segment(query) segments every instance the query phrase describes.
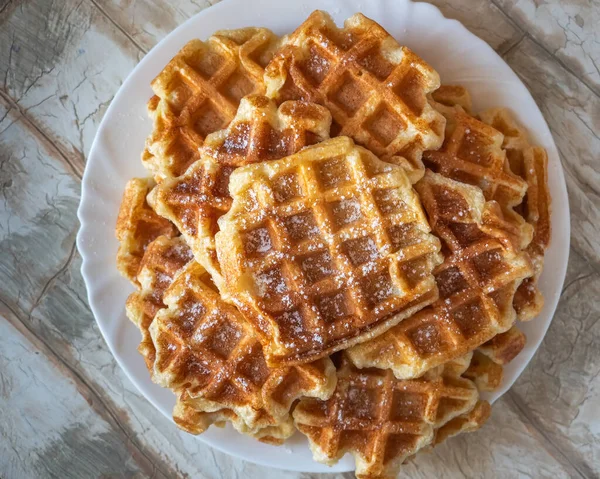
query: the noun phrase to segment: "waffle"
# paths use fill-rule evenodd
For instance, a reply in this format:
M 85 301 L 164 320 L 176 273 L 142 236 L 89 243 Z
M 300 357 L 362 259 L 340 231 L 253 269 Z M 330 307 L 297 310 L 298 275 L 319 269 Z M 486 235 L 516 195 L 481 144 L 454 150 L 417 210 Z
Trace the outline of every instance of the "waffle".
M 477 349 L 473 353 L 473 357 L 468 369 L 463 375 L 464 377 L 473 381 L 480 392 L 488 392 L 495 391 L 502 383 L 504 375 L 504 370 L 502 366 L 494 361 Z
M 155 96 L 149 100 L 148 110 L 154 121 L 153 131 L 146 143 L 146 149 L 142 156 L 142 162 L 154 174 L 157 181 L 183 174 L 190 165 L 199 158 L 198 149 L 208 134 L 227 126 L 236 113 L 240 100 L 248 94 L 266 92 L 263 80 L 264 68 L 270 60 L 278 46 L 278 38 L 265 28 L 246 28 L 238 30 L 219 31 L 206 41 L 192 40 L 177 54 L 154 80 L 152 86 Z
M 514 325 L 512 328 L 505 332 L 497 335 L 475 350 L 468 369 L 464 372 L 463 376 L 472 380 L 480 391 L 494 391 L 501 385 L 504 374 L 504 366 L 514 359 L 524 348 L 526 341 L 525 335 Z
M 192 259 L 192 252 L 181 237 L 170 238 L 166 236 L 160 236 L 149 244 L 141 262 L 138 278 L 141 290 L 133 293 L 129 296 L 126 305 L 126 312 L 128 317 L 140 330 L 142 337 L 138 350 L 143 357 L 150 372 L 154 372 L 155 348 L 149 332 L 149 328 L 157 312 L 166 306 L 162 302 L 164 293 L 170 285 L 178 272 Z
M 220 230 L 216 237 L 217 251 L 225 280 L 224 292 L 244 313 L 260 335 L 269 364 L 298 363 L 324 356 L 379 334 L 437 299 L 437 291 L 431 270 L 441 262 L 439 241 L 431 235 L 418 198 L 402 168 L 383 162 L 347 137 L 338 137 L 307 148 L 285 159 L 252 165 L 238 169 L 230 177 L 230 191 L 234 199 L 231 210 L 219 219 Z
M 222 422 L 225 415 L 238 431 L 258 437 L 276 438 L 292 432 L 289 413 L 292 403 L 301 396 L 316 397 L 324 399 L 331 395 L 335 387 L 335 369 L 328 357 L 312 363 L 291 367 L 273 368 L 267 367 L 261 345 L 248 324 L 235 307 L 224 302 L 202 266 L 193 261 L 177 277 L 162 299 L 168 307 L 159 311 L 150 327 L 151 336 L 156 348 L 154 367 L 154 380 L 162 386 L 173 389 L 180 397 L 175 412 L 177 422 L 191 432 L 200 433 L 212 422 Z
M 461 433 L 477 431 L 487 420 L 491 413 L 491 405 L 486 401 L 480 400 L 472 410 L 451 420 L 439 428 L 435 430 L 433 444 L 436 445 L 442 443 L 447 439 L 455 436 Z
M 537 283 L 543 267 L 543 258 L 550 241 L 551 232 L 550 217 L 550 196 L 548 188 L 548 175 L 547 154 L 543 148 L 531 146 L 523 129 L 511 116 L 506 109 L 490 109 L 481 114 L 481 120 L 503 133 L 504 137 L 503 145 L 513 171 L 527 182 L 528 188 L 523 202 L 517 209 L 533 227 L 533 238 L 527 249 L 534 264 L 535 274 L 531 277 L 526 279 L 519 288 L 515 296 L 515 306 L 519 319 L 523 321 L 529 320 L 538 315 L 543 306 L 543 297 L 537 286 Z
M 429 171 L 416 186 L 434 231 L 443 241 L 444 263 L 436 269 L 435 274 L 440 293 L 439 300 L 375 339 L 351 348 L 348 353 L 355 364 L 360 367 L 392 368 L 396 376 L 402 379 L 420 376 L 425 371 L 477 348 L 497 335 L 510 329 L 517 318 L 512 303 L 515 292 L 522 280 L 532 274 L 532 266 L 527 254 L 513 249 L 510 242 L 499 236 L 492 236 L 481 227 L 481 219 L 488 204 L 478 188 L 451 180 Z
M 403 461 L 423 448 L 432 444 L 436 429 L 473 409 L 478 401 L 479 395 L 475 386 L 471 381 L 439 370 L 418 379 L 404 380 L 396 379 L 390 370 L 382 370 L 374 368 L 357 369 L 344 353 L 338 372 L 337 388 L 330 400 L 302 399 L 294 411 L 293 416 L 296 427 L 307 436 L 315 460 L 331 465 L 338 461 L 345 453 L 350 453 L 355 457 L 357 478 L 373 478 L 394 477 Z
M 330 16 L 323 11 L 315 11 L 294 33 L 289 36 L 266 70 L 267 95 L 274 98 L 279 102 L 292 99 L 309 101 L 325 105 L 333 115 L 332 136 L 342 135 L 351 137 L 381 158 L 405 167 L 412 181 L 416 181 L 423 175 L 422 152 L 428 149 L 436 149 L 442 144 L 445 119 L 429 105 L 425 95 L 439 87 L 439 76 L 430 66 L 407 48 L 399 45 L 380 25 L 360 14 L 350 17 L 341 29 L 337 28 Z
M 550 198 L 547 186 L 547 157 L 544 149 L 530 146 L 525 131 L 514 120 L 506 109 L 496 108 L 481 113 L 481 121 L 494 128 L 503 135 L 502 148 L 506 155 L 510 170 L 527 184 L 527 193 L 521 203 L 496 210 L 496 217 L 484 219 L 484 223 L 491 224 L 511 232 L 513 241 L 529 253 L 535 267 L 535 272 L 531 277 L 524 280 L 515 294 L 514 305 L 519 320 L 526 321 L 538 315 L 543 306 L 543 296 L 536 285 L 543 266 L 543 256 L 550 240 Z M 470 97 L 467 90 L 460 86 L 443 86 L 431 95 L 439 111 L 451 111 L 458 106 L 464 109 L 470 106 Z M 504 223 L 496 220 L 498 216 L 506 216 Z
M 527 193 L 531 189 L 537 189 L 532 180 L 531 175 L 527 177 L 524 157 L 526 150 L 531 148 L 527 140 L 527 135 L 510 116 L 506 109 L 491 109 L 481 114 L 481 121 L 492 127 L 503 135 L 501 146 L 508 162 L 504 161 L 504 169 L 517 176 L 525 182 Z M 504 187 L 497 188 L 493 186 L 483 189 L 487 199 L 494 199 L 500 202 L 500 210 L 495 210 L 495 216 L 504 219 L 499 222 L 492 216 L 484 219 L 484 223 L 490 224 L 496 222 L 498 227 L 503 228 L 509 233 L 515 244 L 524 249 L 528 247 L 533 238 L 535 222 L 529 220 L 525 221 L 523 217 L 527 216 L 524 211 L 528 196 L 526 194 L 522 202 L 518 203 L 519 194 L 507 194 Z M 431 97 L 433 105 L 448 117 L 454 117 L 457 110 L 472 115 L 471 99 L 467 90 L 461 86 L 442 85 L 439 89 L 432 93 Z M 491 163 L 497 166 L 489 174 L 473 175 L 467 170 L 465 179 L 460 177 L 466 173 L 459 171 L 448 172 L 454 167 L 451 163 L 442 173 L 452 178 L 472 184 L 482 184 L 487 185 L 490 175 L 494 176 L 499 169 L 501 155 L 495 147 L 489 148 L 489 156 L 496 158 Z M 536 148 L 536 156 L 544 155 L 543 149 Z M 545 204 L 549 205 L 549 196 Z M 471 118 L 480 125 L 476 118 Z M 453 128 L 449 122 L 448 129 Z M 482 145 L 482 141 L 475 141 Z M 541 182 L 547 186 L 547 182 Z
M 452 108 L 459 106 L 467 114 L 472 115 L 472 101 L 469 92 L 464 87 L 457 85 L 441 85 L 439 88 L 431 93 L 431 97 L 434 105 L 439 110 L 441 105 L 442 105 Z
M 195 400 L 189 398 L 189 396 L 184 391 L 178 398 L 175 406 L 173 410 L 173 418 L 178 427 L 189 433 L 197 435 L 203 433 L 210 425 L 214 425 L 218 427 L 224 427 L 227 422 L 231 422 L 237 431 L 250 436 L 262 442 L 274 445 L 280 445 L 295 432 L 295 429 L 291 417 L 286 418 L 276 425 L 272 425 L 256 429 L 249 428 L 237 414 L 230 409 L 219 409 L 215 411 L 206 411 L 204 407 L 198 407 Z
M 127 183 L 118 215 L 116 227 L 116 236 L 119 242 L 119 246 L 117 254 L 117 267 L 121 274 L 136 286 L 141 286 L 137 278 L 143 256 L 148 244 L 161 235 L 175 236 L 177 230 L 171 222 L 157 215 L 146 202 L 146 195 L 154 186 L 154 181 L 149 178 L 134 178 Z
M 282 158 L 298 151 L 304 147 L 329 138 L 331 116 L 327 109 L 318 105 L 296 101 L 283 102 L 278 109 L 272 100 L 260 95 L 253 95 L 242 99 L 238 112 L 227 129 L 209 135 L 200 151 L 202 159 L 193 164 L 183 176 L 164 180 L 150 195 L 149 200 L 157 212 L 175 223 L 194 251 L 196 258 L 211 274 L 218 286 L 221 282 L 221 274 L 216 255 L 214 236 L 218 229 L 217 219 L 229 210 L 231 203 L 228 187 L 230 174 L 235 168 L 249 164 Z
M 496 200 L 506 211 L 521 203 L 527 189 L 527 183 L 511 171 L 506 154 L 502 148 L 503 135 L 494 128 L 469 115 L 459 106 L 448 107 L 434 102 L 434 105 L 447 119 L 444 143 L 439 150 L 424 152 L 423 161 L 426 167 L 451 179 L 480 187 L 487 201 Z

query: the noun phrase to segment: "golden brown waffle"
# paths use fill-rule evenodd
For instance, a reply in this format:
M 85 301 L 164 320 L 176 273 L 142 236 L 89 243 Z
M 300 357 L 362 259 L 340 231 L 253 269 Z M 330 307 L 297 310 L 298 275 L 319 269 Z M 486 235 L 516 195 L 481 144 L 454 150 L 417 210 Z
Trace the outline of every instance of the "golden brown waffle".
M 433 153 L 433 159 L 439 161 L 442 167 L 433 163 L 431 168 L 447 177 L 481 187 L 488 200 L 497 200 L 498 206 L 488 208 L 482 222 L 488 227 L 506 231 L 510 240 L 519 248 L 526 248 L 532 240 L 533 228 L 521 215 L 521 208 L 519 204 L 521 192 L 517 192 L 517 186 L 503 186 L 497 183 L 499 177 L 512 182 L 510 175 L 514 173 L 523 178 L 519 173 L 511 168 L 512 162 L 511 152 L 505 149 L 506 137 L 502 140 L 502 152 L 498 147 L 498 132 L 494 132 L 490 129 L 483 129 L 478 119 L 473 117 L 470 93 L 463 86 L 443 85 L 431 95 L 433 105 L 448 118 L 447 132 L 456 130 L 456 113 L 467 114 L 480 131 L 470 139 L 466 134 L 462 147 L 454 145 L 454 150 L 449 140 L 446 144 L 448 152 L 437 159 Z M 468 155 L 459 151 L 471 148 L 473 156 L 486 158 L 488 165 L 484 170 L 464 163 L 456 169 L 452 156 L 458 158 L 459 162 Z M 467 125 L 463 128 L 465 132 L 471 128 Z M 449 152 L 451 159 L 450 163 L 446 160 Z M 460 116 L 459 122 L 464 120 L 465 116 Z M 512 142 L 516 148 L 518 142 Z M 473 143 L 477 148 L 472 148 Z M 508 171 L 508 176 L 503 173 Z
M 525 335 L 515 325 L 506 332 L 497 335 L 475 350 L 470 364 L 468 369 L 463 376 L 474 381 L 480 391 L 494 391 L 501 385 L 504 374 L 504 366 L 514 359 L 524 348 L 526 341 Z
M 351 348 L 348 353 L 355 364 L 360 367 L 392 368 L 398 378 L 416 377 L 434 367 L 477 348 L 495 336 L 510 329 L 517 318 L 512 303 L 515 292 L 521 281 L 532 273 L 532 266 L 526 253 L 517 251 L 501 236 L 493 236 L 480 225 L 486 205 L 481 190 L 428 171 L 416 186 L 434 232 L 442 239 L 445 262 L 434 271 L 440 294 L 439 300 L 373 340 Z
M 336 462 L 346 453 L 352 453 L 356 462 L 356 474 L 358 478 L 394 477 L 403 461 L 433 442 L 436 429 L 473 409 L 478 401 L 479 395 L 474 384 L 469 380 L 437 370 L 419 379 L 403 380 L 396 379 L 391 371 L 372 368 L 357 369 L 344 353 L 338 372 L 337 388 L 330 400 L 302 399 L 293 413 L 295 425 L 308 439 L 315 460 L 331 465 Z
M 224 292 L 244 313 L 260 335 L 269 364 L 297 363 L 324 356 L 377 335 L 437 299 L 433 268 L 441 261 L 439 241 L 431 235 L 418 198 L 402 168 L 382 161 L 347 137 L 339 137 L 307 148 L 285 159 L 252 165 L 238 169 L 230 177 L 230 191 L 234 200 L 231 210 L 219 220 L 220 231 L 216 236 L 217 251 L 225 281 Z
M 550 241 L 551 232 L 550 215 L 551 202 L 548 186 L 548 177 L 547 154 L 543 148 L 531 146 L 528 141 L 526 132 L 511 116 L 507 109 L 492 109 L 484 112 L 480 115 L 483 122 L 487 123 L 503 133 L 504 137 L 503 145 L 513 171 L 527 182 L 528 187 L 527 192 L 522 204 L 517 209 L 533 227 L 533 238 L 527 248 L 535 267 L 535 274 L 531 277 L 526 279 L 519 288 L 515 296 L 515 306 L 519 319 L 523 321 L 529 320 L 537 316 L 543 307 L 543 297 L 537 286 L 538 279 L 543 268 L 543 258 Z
M 229 210 L 231 203 L 228 187 L 230 174 L 235 168 L 249 164 L 281 158 L 292 154 L 307 146 L 329 138 L 331 115 L 327 109 L 319 105 L 296 101 L 285 102 L 278 108 L 272 100 L 260 95 L 253 95 L 242 99 L 239 110 L 227 129 L 209 135 L 201 149 L 202 159 L 190 167 L 185 174 L 177 178 L 166 179 L 152 191 L 149 200 L 158 213 L 174 222 L 191 246 L 197 259 L 211 274 L 218 286 L 221 282 L 221 274 L 216 255 L 214 236 L 218 229 L 217 219 Z
M 481 121 L 491 126 L 503 135 L 502 148 L 506 155 L 510 170 L 524 181 L 527 186 L 527 193 L 520 204 L 512 204 L 513 200 L 508 201 L 500 196 L 496 198 L 506 203 L 490 212 L 483 222 L 488 226 L 504 229 L 516 245 L 528 251 L 535 267 L 534 274 L 522 282 L 515 295 L 514 304 L 519 320 L 526 321 L 538 315 L 543 306 L 543 297 L 536 285 L 543 266 L 543 253 L 549 242 L 550 233 L 549 212 L 550 197 L 547 188 L 547 157 L 544 149 L 530 146 L 525 132 L 514 120 L 506 109 L 495 108 L 481 114 Z M 432 94 L 438 110 L 445 112 L 446 116 L 453 115 L 455 111 L 470 105 L 470 97 L 468 92 L 463 86 L 443 86 Z M 534 241 L 536 222 L 541 213 L 542 219 L 540 223 L 538 238 Z M 531 216 L 526 212 L 531 209 Z M 540 247 L 540 238 L 543 245 Z
M 190 431 L 202 432 L 211 421 L 222 421 L 212 413 L 225 409 L 233 412 L 228 417 L 240 432 L 255 435 L 263 428 L 270 427 L 268 436 L 274 437 L 287 431 L 291 434 L 289 410 L 293 402 L 302 395 L 324 399 L 331 395 L 335 386 L 335 369 L 329 358 L 293 367 L 271 368 L 267 366 L 261 345 L 249 325 L 235 307 L 224 302 L 203 267 L 194 261 L 179 274 L 162 299 L 168 308 L 158 312 L 149 329 L 156 349 L 154 368 L 154 379 L 158 384 L 172 389 L 180 395 L 176 415 L 180 424 Z
M 404 166 L 413 182 L 417 181 L 424 172 L 421 156 L 424 150 L 438 148 L 443 141 L 444 118 L 429 105 L 425 95 L 439 87 L 439 76 L 430 66 L 407 48 L 399 45 L 380 25 L 359 13 L 346 20 L 343 28 L 338 28 L 327 13 L 316 10 L 295 32 L 286 38 L 283 46 L 266 69 L 267 94 L 280 102 L 287 100 L 303 100 L 322 104 L 330 110 L 333 117 L 332 136 L 349 136 L 384 160 Z
M 459 105 L 467 114 L 472 115 L 472 101 L 469 92 L 464 87 L 456 85 L 441 85 L 439 88 L 431 93 L 431 98 L 434 100 L 433 104 L 439 108 L 439 105 L 443 105 L 452 108 Z
M 134 178 L 127 183 L 118 215 L 116 227 L 116 236 L 119 242 L 119 248 L 117 254 L 117 266 L 121 274 L 128 279 L 136 286 L 140 286 L 137 277 L 142 259 L 148 244 L 161 235 L 176 236 L 176 229 L 173 224 L 155 213 L 146 202 L 146 195 L 155 185 L 154 180 L 147 178 Z
M 146 143 L 146 149 L 142 156 L 143 163 L 155 176 L 158 181 L 183 174 L 189 165 L 199 158 L 198 149 L 208 134 L 227 126 L 236 113 L 240 100 L 249 94 L 266 92 L 263 80 L 264 68 L 270 60 L 278 46 L 278 38 L 265 28 L 246 28 L 237 30 L 219 31 L 206 41 L 192 40 L 179 52 L 153 81 L 152 86 L 156 96 L 149 101 L 148 109 L 154 120 L 154 128 Z
M 483 192 L 487 201 L 496 200 L 503 208 L 508 209 L 520 204 L 527 190 L 527 183 L 511 171 L 506 154 L 502 148 L 503 136 L 499 131 L 469 115 L 461 107 L 440 107 L 436 105 L 439 111 L 444 114 L 447 120 L 445 138 L 442 146 L 439 150 L 424 152 L 423 161 L 426 167 L 449 178 L 479 187 Z
M 157 312 L 165 306 L 163 302 L 163 294 L 171 284 L 176 275 L 193 257 L 191 250 L 181 237 L 170 238 L 166 236 L 160 236 L 149 244 L 143 257 L 137 278 L 142 289 L 133 293 L 127 298 L 126 311 L 128 317 L 140 330 L 142 337 L 138 350 L 143 357 L 149 370 L 152 374 L 154 368 L 155 348 L 149 333 L 149 328 Z
M 505 365 L 512 361 L 523 349 L 526 343 L 526 336 L 515 325 L 511 329 L 494 337 L 479 348 L 479 350 L 497 364 L 501 365 Z
M 291 416 L 283 419 L 276 425 L 271 425 L 258 429 L 254 428 L 250 428 L 244 423 L 243 419 L 230 409 L 219 409 L 214 411 L 206 410 L 206 404 L 198 405 L 198 401 L 190 398 L 185 390 L 178 396 L 176 404 L 173 410 L 173 418 L 175 423 L 183 430 L 189 433 L 197 435 L 203 433 L 210 425 L 214 425 L 218 427 L 224 427 L 227 422 L 231 422 L 234 427 L 237 431 L 250 436 L 262 442 L 274 445 L 280 445 L 295 432 L 295 430 Z
M 489 417 L 491 413 L 491 405 L 486 401 L 480 400 L 472 410 L 451 420 L 436 430 L 434 436 L 434 445 L 439 444 L 450 438 L 462 433 L 475 431 L 482 427 Z

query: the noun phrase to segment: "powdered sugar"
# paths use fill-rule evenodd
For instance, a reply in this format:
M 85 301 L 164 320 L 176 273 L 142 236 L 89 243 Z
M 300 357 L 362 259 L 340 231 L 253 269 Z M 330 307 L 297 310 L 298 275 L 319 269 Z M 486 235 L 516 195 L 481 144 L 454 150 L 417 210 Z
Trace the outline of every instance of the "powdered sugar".
M 252 254 L 257 253 L 263 254 L 267 252 L 272 249 L 272 243 L 271 238 L 267 229 L 263 227 L 262 228 L 258 228 L 247 233 L 245 237 L 246 247 L 247 251 Z

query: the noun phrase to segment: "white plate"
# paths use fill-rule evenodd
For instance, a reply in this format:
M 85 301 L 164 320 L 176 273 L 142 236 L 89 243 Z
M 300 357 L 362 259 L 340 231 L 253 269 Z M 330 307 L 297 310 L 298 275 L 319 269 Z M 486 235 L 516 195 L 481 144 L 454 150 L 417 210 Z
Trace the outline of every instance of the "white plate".
M 137 348 L 140 338 L 137 328 L 125 317 L 124 303 L 132 288 L 118 273 L 115 264 L 117 242 L 114 236 L 114 227 L 123 190 L 128 178 L 147 175 L 139 160 L 151 123 L 146 114 L 146 103 L 151 94 L 150 82 L 186 42 L 197 37 L 206 39 L 214 30 L 250 26 L 265 26 L 280 34 L 291 32 L 316 8 L 330 11 L 338 24 L 358 11 L 380 23 L 402 44 L 408 46 L 432 65 L 440 74 L 443 83 L 465 85 L 471 91 L 476 111 L 497 105 L 510 108 L 522 124 L 527 125 L 533 142 L 546 148 L 549 158 L 549 179 L 553 200 L 553 236 L 540 283 L 546 302 L 542 314 L 533 321 L 519 326 L 527 336 L 526 349 L 506 368 L 503 386 L 488 398 L 493 401 L 502 395 L 514 382 L 537 350 L 553 317 L 564 279 L 568 257 L 570 221 L 566 188 L 558 153 L 545 120 L 526 88 L 506 63 L 485 43 L 466 30 L 459 22 L 447 19 L 432 5 L 401 0 L 364 1 L 358 0 L 225 0 L 190 19 L 170 34 L 145 57 L 126 80 L 112 102 L 100 126 L 89 156 L 83 180 L 81 204 L 78 213 L 81 225 L 77 243 L 83 260 L 82 273 L 88 289 L 89 303 L 104 337 L 117 361 L 142 394 L 164 414 L 170 418 L 174 399 L 171 393 L 153 384 Z M 260 443 L 237 433 L 231 428 L 220 429 L 212 427 L 198 439 L 220 450 L 255 463 L 286 469 L 310 472 L 349 471 L 354 469 L 352 457 L 347 456 L 332 468 L 314 462 L 305 439 L 298 433 L 282 449 Z

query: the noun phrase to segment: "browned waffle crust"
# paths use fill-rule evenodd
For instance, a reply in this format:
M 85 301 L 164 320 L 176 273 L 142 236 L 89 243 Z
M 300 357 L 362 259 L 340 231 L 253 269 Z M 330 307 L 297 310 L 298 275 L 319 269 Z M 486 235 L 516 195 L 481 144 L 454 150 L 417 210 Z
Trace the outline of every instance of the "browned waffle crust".
M 192 252 L 181 237 L 172 238 L 161 236 L 149 244 L 141 262 L 140 270 L 137 277 L 142 290 L 133 293 L 128 297 L 126 305 L 127 316 L 140 330 L 142 337 L 138 350 L 143 357 L 149 370 L 152 374 L 154 368 L 155 348 L 149 333 L 149 328 L 157 312 L 164 307 L 163 298 L 164 293 L 180 270 L 192 259 Z
M 246 28 L 237 30 L 219 31 L 206 41 L 192 40 L 180 51 L 154 80 L 152 86 L 156 96 L 151 99 L 148 106 L 149 113 L 154 120 L 153 132 L 148 138 L 142 160 L 145 165 L 159 181 L 167 177 L 177 176 L 184 173 L 188 166 L 199 158 L 198 149 L 208 134 L 227 126 L 236 113 L 240 101 L 245 95 L 265 92 L 263 78 L 264 68 L 271 58 L 278 45 L 278 40 L 272 32 L 263 28 Z
M 547 154 L 543 148 L 530 146 L 526 133 L 522 127 L 515 121 L 506 109 L 490 109 L 481 114 L 482 121 L 491 125 L 503 133 L 504 137 L 503 145 L 513 171 L 527 182 L 528 187 L 526 195 L 521 205 L 516 208 L 533 227 L 533 237 L 526 249 L 534 264 L 534 274 L 522 282 L 515 296 L 514 305 L 520 320 L 525 321 L 532 319 L 539 314 L 543 306 L 543 297 L 537 285 L 538 280 L 542 270 L 545 251 L 550 244 L 551 230 L 550 216 L 551 212 L 551 201 L 548 185 L 548 175 Z
M 469 115 L 460 108 L 439 108 L 446 118 L 446 134 L 442 147 L 434 151 L 427 151 L 423 156 L 423 161 L 428 168 L 449 178 L 479 187 L 483 192 L 486 200 L 496 200 L 502 206 L 508 209 L 521 203 L 527 189 L 527 183 L 511 171 L 506 155 L 502 148 L 503 136 L 499 131 Z
M 117 255 L 117 266 L 121 274 L 132 282 L 135 286 L 140 287 L 137 277 L 145 250 L 152 241 L 161 235 L 172 236 L 176 235 L 176 229 L 173 224 L 155 213 L 146 201 L 146 196 L 155 184 L 151 178 L 133 178 L 126 185 L 116 224 L 116 236 L 119 241 L 119 247 Z
M 533 271 L 528 255 L 512 248 L 512 243 L 501 236 L 493 236 L 481 226 L 481 217 L 487 205 L 479 189 L 443 177 L 429 171 L 416 186 L 434 231 L 443 241 L 445 262 L 434 271 L 440 294 L 439 300 L 373 340 L 354 347 L 347 352 L 359 367 L 373 366 L 392 369 L 398 378 L 416 377 L 431 368 L 465 354 L 511 328 L 516 318 L 512 302 L 517 286 Z
M 417 197 L 402 169 L 381 161 L 366 149 L 356 146 L 348 137 L 339 137 L 307 148 L 285 159 L 242 167 L 231 175 L 230 188 L 234 201 L 231 210 L 219 220 L 220 231 L 216 237 L 217 249 L 225 281 L 224 293 L 234 301 L 260 334 L 268 361 L 274 364 L 302 362 L 322 356 L 377 335 L 435 300 L 437 296 L 432 270 L 440 261 L 438 241 L 431 235 Z
M 326 12 L 316 11 L 292 34 L 286 38 L 284 45 L 266 69 L 267 95 L 279 100 L 300 99 L 325 105 L 333 115 L 332 136 L 342 135 L 350 137 L 383 159 L 404 166 L 413 182 L 418 180 L 424 172 L 421 156 L 424 150 L 438 148 L 443 140 L 444 118 L 429 105 L 426 95 L 439 86 L 439 76 L 430 66 L 407 48 L 399 45 L 380 25 L 358 13 L 347 20 L 342 28 L 338 28 Z
M 472 117 L 472 121 L 479 125 L 483 122 L 496 130 L 496 137 L 502 134 L 502 150 L 508 160 L 504 162 L 504 169 L 519 177 L 527 185 L 526 193 L 521 203 L 517 202 L 518 196 L 506 194 L 508 190 L 504 187 L 504 194 L 497 194 L 497 187 L 487 188 L 486 197 L 496 199 L 500 202 L 500 207 L 495 213 L 484 220 L 488 225 L 493 225 L 508 232 L 513 241 L 528 252 L 534 265 L 534 271 L 531 277 L 525 279 L 519 287 L 515 295 L 514 304 L 519 320 L 526 321 L 536 317 L 543 307 L 543 298 L 537 284 L 543 265 L 543 257 L 550 241 L 550 196 L 548 188 L 547 155 L 543 148 L 531 146 L 524 128 L 518 124 L 505 108 L 493 108 L 480 114 L 481 122 Z M 461 108 L 470 114 L 470 97 L 468 92 L 463 86 L 450 86 L 444 85 L 432 94 L 434 105 L 448 117 L 453 118 Z M 454 170 L 455 164 L 450 160 L 440 172 L 456 179 L 479 185 L 488 183 L 489 171 L 472 169 L 466 173 Z M 497 158 L 489 164 L 497 166 L 490 171 L 494 177 L 502 163 L 497 148 L 492 148 L 489 154 Z M 503 216 L 506 221 L 502 222 L 497 221 L 498 216 Z M 453 123 L 449 120 L 447 130 L 453 128 Z M 491 130 L 488 130 L 487 140 L 492 139 Z M 473 142 L 482 143 L 480 139 Z
M 358 478 L 393 477 L 402 462 L 433 442 L 436 430 L 455 418 L 467 413 L 475 407 L 479 397 L 476 387 L 472 382 L 454 374 L 455 369 L 451 367 L 448 375 L 438 370 L 420 379 L 402 380 L 395 378 L 391 371 L 373 368 L 357 369 L 344 354 L 338 372 L 338 382 L 336 390 L 332 397 L 326 401 L 314 399 L 302 399 L 293 414 L 296 427 L 307 436 L 315 459 L 332 465 L 348 452 L 354 455 L 356 462 L 356 474 Z
M 266 363 L 261 345 L 248 324 L 236 308 L 224 302 L 202 266 L 193 260 L 177 277 L 162 299 L 168 307 L 158 312 L 149 330 L 156 349 L 156 358 L 154 364 L 154 381 L 177 392 L 179 400 L 175 411 L 179 424 L 196 433 L 201 432 L 213 421 L 220 422 L 225 415 L 241 433 L 264 436 L 263 428 L 270 428 L 267 437 L 290 435 L 293 431 L 289 414 L 292 403 L 300 396 L 313 396 L 325 399 L 331 394 L 335 386 L 335 370 L 328 357 L 315 362 L 291 367 L 271 368 Z M 212 414 L 220 410 L 232 411 L 219 415 Z
M 158 213 L 174 222 L 191 246 L 197 259 L 210 273 L 219 287 L 221 282 L 221 274 L 215 250 L 214 236 L 219 229 L 216 221 L 231 207 L 231 198 L 228 191 L 229 177 L 235 168 L 249 164 L 281 158 L 292 154 L 307 146 L 329 138 L 331 116 L 327 109 L 319 105 L 296 101 L 285 102 L 277 108 L 276 104 L 264 96 L 250 95 L 242 100 L 236 116 L 227 128 L 209 135 L 200 151 L 202 159 L 193 164 L 182 176 L 165 180 L 151 192 L 149 200 Z

